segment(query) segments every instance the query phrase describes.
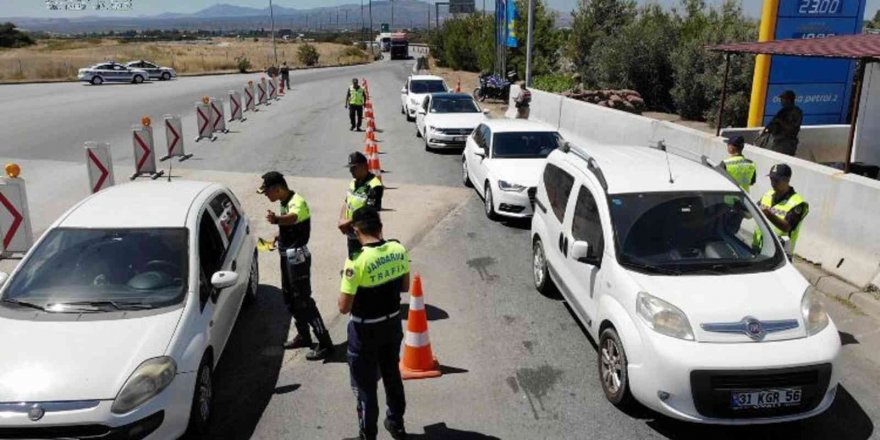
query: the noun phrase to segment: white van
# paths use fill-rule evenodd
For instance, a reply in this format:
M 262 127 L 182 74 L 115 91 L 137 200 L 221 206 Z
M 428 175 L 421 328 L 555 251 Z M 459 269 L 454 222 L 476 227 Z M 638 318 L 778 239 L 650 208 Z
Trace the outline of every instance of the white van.
M 535 285 L 539 291 L 551 292 L 555 285 L 597 344 L 599 376 L 608 400 L 621 407 L 634 400 L 662 414 L 686 421 L 721 424 L 773 423 L 809 417 L 825 411 L 834 401 L 838 382 L 837 360 L 841 345 L 837 330 L 819 302 L 818 294 L 790 263 L 779 240 L 756 237 L 774 237 L 759 209 L 727 176 L 706 165 L 653 148 L 621 146 L 591 146 L 585 150 L 568 144 L 550 154 L 538 187 L 531 231 Z

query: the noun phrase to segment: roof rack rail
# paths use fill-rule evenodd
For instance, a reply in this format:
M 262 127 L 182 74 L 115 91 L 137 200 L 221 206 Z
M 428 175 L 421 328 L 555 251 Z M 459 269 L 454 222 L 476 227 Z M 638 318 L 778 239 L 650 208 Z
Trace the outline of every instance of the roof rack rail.
M 606 193 L 608 190 L 607 182 L 603 173 L 597 161 L 584 150 L 580 147 L 570 143 L 567 140 L 560 148 L 561 151 L 565 153 L 571 153 L 586 161 L 587 165 L 587 169 L 593 173 Z
M 699 155 L 684 149 L 676 148 L 677 152 L 676 155 L 692 161 L 697 162 L 715 171 L 740 188 L 739 183 L 723 168 L 719 166 L 721 164 L 713 164 L 706 155 Z M 668 148 L 664 140 L 660 140 L 655 144 L 649 144 L 649 147 L 663 151 L 668 153 Z

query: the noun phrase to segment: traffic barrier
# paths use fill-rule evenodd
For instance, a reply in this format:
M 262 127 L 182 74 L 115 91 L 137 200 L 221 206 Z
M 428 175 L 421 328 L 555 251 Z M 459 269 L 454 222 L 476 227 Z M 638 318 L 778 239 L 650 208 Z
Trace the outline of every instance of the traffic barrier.
M 85 144 L 87 167 L 89 179 L 89 187 L 92 194 L 96 193 L 103 189 L 115 185 L 115 178 L 114 174 L 110 147 L 110 143 L 86 142 Z
M 246 120 L 243 114 L 242 98 L 240 93 L 231 89 L 229 92 L 230 108 L 231 115 L 229 120 L 230 122 L 238 120 L 238 121 L 242 122 Z
M 249 81 L 244 88 L 245 96 L 245 111 L 255 112 L 258 111 L 256 107 L 256 99 L 254 89 L 254 85 L 253 81 Z
M 258 100 L 258 105 L 269 105 L 267 94 L 267 85 L 265 77 L 261 77 L 259 83 L 257 84 Z
M 276 77 L 270 77 L 268 81 L 269 93 L 268 93 L 270 101 L 271 100 L 277 100 L 277 81 Z
M 226 128 L 226 124 L 223 101 L 220 99 L 213 99 L 213 97 L 210 101 L 210 106 L 212 110 L 213 116 L 212 128 L 215 133 L 218 132 L 226 134 L 230 131 Z
M 26 181 L 20 177 L 20 166 L 14 163 L 8 163 L 5 167 L 7 177 L 0 178 L 0 238 L 0 255 L 4 258 L 25 254 L 33 244 L 33 234 L 30 219 L 26 193 Z
M 163 116 L 165 129 L 165 133 L 167 148 L 167 154 L 159 160 L 164 161 L 173 157 L 178 157 L 180 162 L 181 161 L 191 158 L 194 154 L 185 154 L 182 121 L 180 115 L 173 115 L 167 114 Z
M 438 361 L 433 354 L 428 332 L 428 325 L 420 275 L 415 273 L 413 283 L 408 315 L 403 357 L 399 365 L 402 379 L 417 379 L 437 377 L 442 375 Z
M 195 143 L 203 139 L 209 139 L 213 142 L 216 138 L 213 133 L 212 119 L 213 115 L 213 111 L 210 105 L 210 98 L 206 96 L 202 98 L 202 102 L 195 102 L 197 118 L 197 136 L 195 139 Z
M 141 176 L 148 176 L 154 180 L 163 175 L 165 171 L 157 171 L 155 156 L 154 151 L 153 131 L 150 118 L 145 116 L 142 119 L 141 125 L 132 125 L 135 171 L 129 179 L 133 180 Z

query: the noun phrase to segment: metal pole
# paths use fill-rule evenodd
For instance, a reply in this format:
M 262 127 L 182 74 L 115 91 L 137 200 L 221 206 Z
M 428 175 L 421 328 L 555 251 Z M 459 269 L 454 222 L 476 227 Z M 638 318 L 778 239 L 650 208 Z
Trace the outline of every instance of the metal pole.
M 844 173 L 850 173 L 851 169 L 851 165 L 854 146 L 855 135 L 860 107 L 861 95 L 864 75 L 868 59 L 863 58 L 858 61 L 857 75 L 856 78 L 856 84 L 853 107 L 850 124 L 851 124 L 848 141 L 848 146 L 846 158 L 844 165 Z
M 392 30 L 393 32 L 394 26 L 394 1 L 392 0 L 390 0 L 391 7 L 391 11 L 390 30 Z
M 532 83 L 532 63 L 534 40 L 534 24 L 535 18 L 536 0 L 529 0 L 529 5 L 527 31 L 527 48 L 525 80 L 528 87 L 531 87 Z
M 723 121 L 723 118 L 726 100 L 728 79 L 729 75 L 730 65 L 730 54 L 729 52 L 725 54 L 725 72 L 722 84 L 720 104 L 717 121 L 716 136 L 720 136 L 720 133 Z
M 360 4 L 361 8 L 361 37 L 362 41 L 366 42 L 365 33 L 365 22 L 364 9 L 364 5 L 363 0 L 361 0 Z
M 274 8 L 271 0 L 269 0 L 270 9 L 271 25 L 271 37 L 273 48 L 274 58 L 274 62 L 276 66 L 278 65 L 277 48 L 275 38 L 275 31 L 274 12 Z
M 373 38 L 374 38 L 373 26 L 372 7 L 372 0 L 369 0 L 369 21 L 370 23 L 369 36 L 371 43 L 370 42 L 371 51 L 371 55 L 375 55 L 374 50 Z
M 439 4 L 437 3 L 435 3 L 435 26 L 438 31 L 440 27 L 439 22 Z

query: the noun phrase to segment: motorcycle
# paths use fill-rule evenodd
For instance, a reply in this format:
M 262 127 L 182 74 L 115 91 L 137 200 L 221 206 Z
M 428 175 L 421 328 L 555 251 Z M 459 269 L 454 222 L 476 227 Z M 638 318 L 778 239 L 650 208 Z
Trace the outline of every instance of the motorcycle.
M 473 97 L 483 103 L 487 98 L 507 101 L 509 97 L 510 87 L 516 74 L 512 72 L 508 74 L 508 79 L 503 78 L 501 75 L 493 74 L 484 74 L 479 77 L 480 86 L 473 91 Z

